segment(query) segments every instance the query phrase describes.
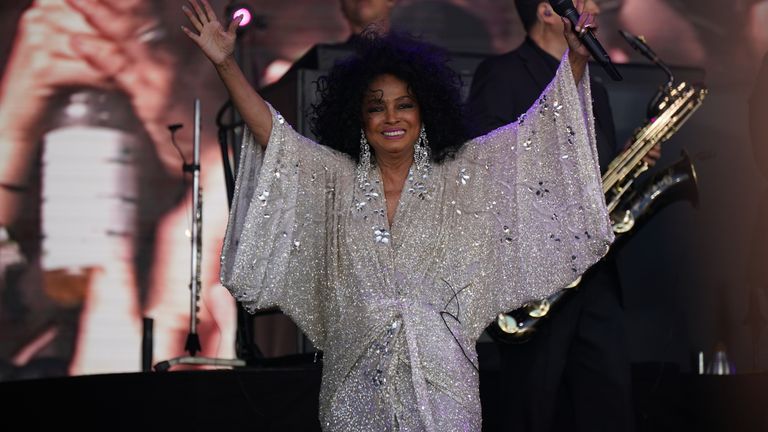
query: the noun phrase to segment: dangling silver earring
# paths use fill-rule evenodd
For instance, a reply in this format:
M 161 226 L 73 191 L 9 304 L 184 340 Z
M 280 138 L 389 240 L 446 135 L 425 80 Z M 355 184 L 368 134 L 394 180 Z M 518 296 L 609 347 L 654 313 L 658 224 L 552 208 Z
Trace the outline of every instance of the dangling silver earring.
M 361 188 L 364 187 L 368 180 L 368 174 L 371 168 L 371 157 L 370 146 L 368 142 L 363 129 L 361 128 L 359 160 L 356 169 L 356 175 L 358 183 Z
M 419 137 L 414 147 L 414 161 L 417 171 L 427 172 L 430 168 L 430 149 L 424 125 L 422 124 Z

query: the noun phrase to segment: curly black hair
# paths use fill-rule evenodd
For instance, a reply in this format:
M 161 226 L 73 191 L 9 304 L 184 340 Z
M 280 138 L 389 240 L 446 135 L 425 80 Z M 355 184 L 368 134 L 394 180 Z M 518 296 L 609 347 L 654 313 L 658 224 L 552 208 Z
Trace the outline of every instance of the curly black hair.
M 359 157 L 360 130 L 363 123 L 362 108 L 363 99 L 371 83 L 382 74 L 390 74 L 405 82 L 420 106 L 421 117 L 427 134 L 433 162 L 439 162 L 453 156 L 469 136 L 464 120 L 460 92 L 462 84 L 460 75 L 449 67 L 447 54 L 440 49 L 406 34 L 391 32 L 385 35 L 365 32 L 355 43 L 356 53 L 334 65 L 329 74 L 320 78 L 317 83 L 317 90 L 320 102 L 312 105 L 310 116 L 311 128 L 319 143 L 348 154 L 358 161 Z

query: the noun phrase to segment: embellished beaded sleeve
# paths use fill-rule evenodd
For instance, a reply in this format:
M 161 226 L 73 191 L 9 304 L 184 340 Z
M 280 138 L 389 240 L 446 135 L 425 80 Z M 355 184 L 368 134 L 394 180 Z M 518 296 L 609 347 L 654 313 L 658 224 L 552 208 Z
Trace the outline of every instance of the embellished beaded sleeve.
M 300 135 L 270 106 L 273 117 L 273 125 L 266 151 L 255 142 L 247 129 L 243 141 L 235 191 L 221 257 L 221 281 L 239 302 L 249 311 L 277 306 L 294 320 L 318 348 L 323 347 L 325 333 L 323 291 L 327 286 L 326 262 L 327 225 L 335 219 L 329 213 L 329 203 L 335 199 L 333 185 L 337 176 L 352 173 L 354 165 L 349 158 L 327 147 L 319 145 Z
M 605 254 L 613 238 L 602 191 L 596 146 L 588 71 L 579 84 L 575 82 L 566 56 L 554 79 L 530 109 L 515 122 L 469 142 L 454 162 L 457 193 L 458 231 L 470 234 L 455 249 L 463 250 L 460 268 L 477 273 L 476 286 L 467 289 L 471 312 L 480 314 L 471 319 L 472 333 L 478 334 L 497 313 L 515 309 L 527 301 L 543 298 L 574 281 Z M 483 239 L 482 245 L 475 239 Z

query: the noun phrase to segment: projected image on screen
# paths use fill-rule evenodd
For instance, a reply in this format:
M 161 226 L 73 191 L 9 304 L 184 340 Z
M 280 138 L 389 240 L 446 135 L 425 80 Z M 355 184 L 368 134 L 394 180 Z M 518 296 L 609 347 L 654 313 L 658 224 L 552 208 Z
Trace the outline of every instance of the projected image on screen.
M 17 10 L 15 33 L 4 38 L 11 41 L 2 79 L 0 150 L 0 225 L 4 226 L 3 257 L 14 247 L 19 258 L 2 267 L 3 305 L 0 345 L 6 368 L 18 377 L 140 370 L 142 317 L 154 318 L 154 361 L 182 354 L 189 327 L 190 235 L 191 210 L 188 175 L 181 172 L 182 163 L 191 161 L 194 97 L 200 98 L 206 108 L 202 155 L 202 182 L 205 189 L 202 290 L 199 332 L 205 356 L 231 357 L 234 345 L 234 305 L 228 293 L 217 284 L 219 243 L 224 229 L 227 206 L 213 118 L 224 97 L 219 87 L 209 87 L 211 69 L 198 56 L 190 59 L 179 38 L 168 30 L 175 27 L 170 14 L 178 15 L 179 2 L 158 9 L 159 2 L 88 1 L 90 8 L 62 0 L 38 1 Z M 178 150 L 172 143 L 169 125 L 185 125 L 174 133 Z

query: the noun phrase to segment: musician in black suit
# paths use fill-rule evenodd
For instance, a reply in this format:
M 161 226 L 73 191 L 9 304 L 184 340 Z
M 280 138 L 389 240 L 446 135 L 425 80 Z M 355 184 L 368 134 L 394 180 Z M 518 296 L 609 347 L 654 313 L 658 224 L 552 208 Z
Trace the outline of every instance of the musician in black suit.
M 286 119 L 290 124 L 299 124 L 296 108 L 297 95 L 296 90 L 296 83 L 298 71 L 302 69 L 316 70 L 321 68 L 321 50 L 325 50 L 326 54 L 333 53 L 339 58 L 343 58 L 353 53 L 356 42 L 364 31 L 383 33 L 390 31 L 392 11 L 397 4 L 397 0 L 371 0 L 367 1 L 355 0 L 339 0 L 339 6 L 350 33 L 347 39 L 341 42 L 331 43 L 319 43 L 311 47 L 304 55 L 294 62 L 286 73 L 277 81 L 261 89 L 260 93 L 262 97 L 273 105 Z
M 625 339 L 620 285 L 615 263 L 608 257 L 593 267 L 584 277 L 576 293 L 562 303 L 542 322 L 531 340 L 522 344 L 499 344 L 501 363 L 501 389 L 498 403 L 509 420 L 506 429 L 518 431 L 630 431 L 634 429 L 629 356 Z M 545 0 L 516 0 L 516 5 L 528 36 L 519 48 L 506 54 L 484 60 L 475 72 L 468 101 L 469 119 L 478 136 L 515 120 L 531 106 L 554 76 L 560 60 L 567 49 L 562 20 Z M 602 172 L 621 149 L 617 143 L 607 90 L 593 78 L 591 83 L 599 159 Z M 596 14 L 600 11 L 592 0 L 587 0 L 583 6 L 586 11 Z M 660 156 L 659 148 L 652 150 L 646 161 L 652 163 Z

